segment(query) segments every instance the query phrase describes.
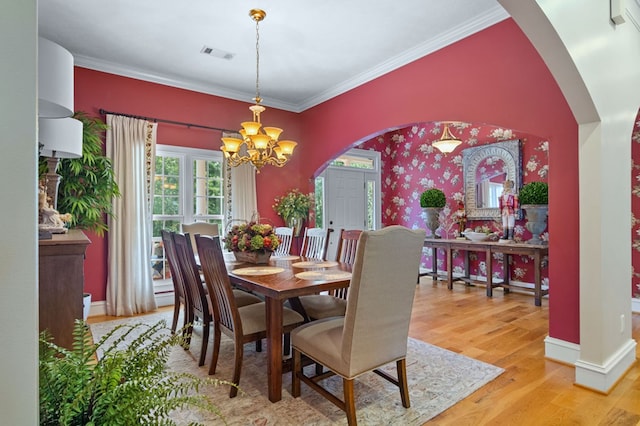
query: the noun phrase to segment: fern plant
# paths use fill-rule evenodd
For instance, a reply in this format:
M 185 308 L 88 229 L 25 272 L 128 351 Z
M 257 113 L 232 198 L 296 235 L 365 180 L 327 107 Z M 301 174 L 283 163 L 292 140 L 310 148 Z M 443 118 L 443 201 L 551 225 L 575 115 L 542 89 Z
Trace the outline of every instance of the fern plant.
M 143 324 L 125 324 L 117 326 L 94 344 L 83 321 L 77 320 L 74 329 L 74 341 L 72 351 L 53 344 L 46 332 L 41 335 L 40 344 L 39 378 L 40 382 L 40 425 L 172 425 L 176 423 L 168 417 L 170 411 L 194 407 L 214 413 L 224 421 L 218 408 L 214 406 L 200 389 L 208 385 L 230 384 L 226 382 L 212 379 L 201 379 L 189 374 L 167 371 L 165 367 L 171 348 L 183 344 L 184 340 L 181 333 L 169 334 L 164 320 L 153 325 Z

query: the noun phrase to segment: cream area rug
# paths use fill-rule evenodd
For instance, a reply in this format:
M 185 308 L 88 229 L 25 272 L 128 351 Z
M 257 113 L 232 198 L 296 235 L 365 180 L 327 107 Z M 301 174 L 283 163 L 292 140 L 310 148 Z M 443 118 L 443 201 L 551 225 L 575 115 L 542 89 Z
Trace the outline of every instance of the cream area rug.
M 355 381 L 356 406 L 358 423 L 364 425 L 421 425 L 469 395 L 501 374 L 505 370 L 414 339 L 408 338 L 407 371 L 411 408 L 402 407 L 398 388 L 375 374 L 370 372 L 361 376 Z M 267 398 L 266 351 L 255 353 L 255 343 L 245 344 L 239 395 L 231 400 L 228 396 L 229 386 L 212 387 L 207 390 L 229 425 L 346 425 L 345 413 L 302 383 L 300 398 L 293 398 L 290 393 L 291 375 L 287 372 L 283 377 L 282 401 L 271 403 Z M 177 347 L 172 350 L 167 368 L 177 372 L 186 372 L 207 378 L 213 343 L 209 343 L 205 366 L 197 367 L 201 343 L 201 327 L 196 326 L 189 351 Z M 173 312 L 161 312 L 134 318 L 116 320 L 90 325 L 95 342 L 114 326 L 124 323 L 143 323 L 154 324 L 163 319 L 170 326 Z M 212 377 L 222 380 L 231 380 L 233 368 L 233 342 L 223 335 L 216 374 Z M 225 424 L 213 414 L 190 411 L 171 414 L 173 419 L 184 424 L 195 421 L 210 425 Z M 335 376 L 322 382 L 342 399 L 342 380 Z M 395 362 L 382 368 L 396 377 Z

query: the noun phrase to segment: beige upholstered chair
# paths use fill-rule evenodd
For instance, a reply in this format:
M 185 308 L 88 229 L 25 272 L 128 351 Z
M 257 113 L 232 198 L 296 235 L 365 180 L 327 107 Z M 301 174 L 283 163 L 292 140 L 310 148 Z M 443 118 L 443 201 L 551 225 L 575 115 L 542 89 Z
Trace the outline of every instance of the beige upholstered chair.
M 304 234 L 301 252 L 301 256 L 316 259 L 326 260 L 327 249 L 329 241 L 329 234 L 333 229 L 311 228 L 306 228 Z
M 240 307 L 236 303 L 231 287 L 218 237 L 209 238 L 198 235 L 196 239 L 206 283 L 214 306 L 214 350 L 210 365 L 209 374 L 215 374 L 220 345 L 221 331 L 233 339 L 235 356 L 234 371 L 232 381 L 235 385 L 239 385 L 243 356 L 243 345 L 249 342 L 258 341 L 266 337 L 266 306 L 264 302 Z M 297 326 L 303 323 L 303 317 L 292 309 L 284 308 L 283 315 L 283 333 L 288 333 Z M 238 390 L 236 386 L 231 386 L 230 397 L 235 397 Z
M 275 227 L 274 232 L 279 238 L 281 243 L 275 251 L 274 254 L 276 256 L 286 256 L 290 254 L 291 247 L 293 235 L 293 228 L 285 227 Z
M 360 375 L 373 370 L 379 375 L 399 386 L 402 404 L 407 409 L 410 405 L 406 374 L 406 356 L 409 325 L 415 289 L 415 271 L 419 265 L 425 230 L 412 230 L 399 226 L 391 226 L 375 231 L 364 231 L 360 238 L 348 298 L 345 317 L 329 318 L 308 323 L 297 328 L 291 334 L 293 352 L 292 395 L 299 398 L 301 380 L 347 413 L 348 425 L 357 425 L 354 392 L 354 380 Z M 343 378 L 344 400 L 340 399 L 318 384 L 327 374 L 308 378 L 302 371 L 301 353 Z M 395 361 L 397 369 L 397 380 L 377 368 Z
M 312 320 L 344 315 L 346 310 L 346 302 L 348 291 L 348 287 L 334 290 L 327 294 L 318 294 L 298 297 L 305 315 Z M 354 264 L 359 238 L 362 232 L 361 230 L 346 230 L 342 229 L 341 231 L 337 249 L 337 261 L 350 264 Z
M 195 222 L 190 224 L 182 223 L 181 226 L 181 232 L 185 234 L 189 234 L 191 237 L 191 245 L 194 251 L 197 252 L 195 240 L 195 235 L 199 234 L 207 236 L 219 236 L 219 228 L 218 224 L 203 222 Z

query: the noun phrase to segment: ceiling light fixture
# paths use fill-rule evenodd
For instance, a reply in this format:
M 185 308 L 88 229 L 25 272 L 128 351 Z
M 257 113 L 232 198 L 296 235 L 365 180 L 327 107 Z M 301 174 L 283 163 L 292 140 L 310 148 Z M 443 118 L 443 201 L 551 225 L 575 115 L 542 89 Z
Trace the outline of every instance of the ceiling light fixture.
M 451 133 L 449 129 L 449 123 L 444 123 L 444 129 L 443 133 L 441 137 L 438 141 L 432 143 L 432 147 L 433 146 L 445 154 L 453 152 L 457 146 L 461 144 L 462 140 L 454 137 Z
M 249 15 L 256 23 L 256 91 L 255 104 L 249 107 L 253 114 L 253 121 L 241 122 L 242 128 L 239 132 L 243 139 L 228 137 L 222 137 L 223 145 L 221 149 L 230 165 L 234 167 L 250 162 L 259 173 L 261 168 L 266 164 L 282 167 L 287 163 L 297 143 L 289 140 L 278 141 L 279 136 L 283 129 L 274 127 L 262 127 L 260 115 L 266 109 L 260 104 L 262 100 L 259 89 L 259 22 L 265 18 L 266 14 L 262 9 L 251 9 Z

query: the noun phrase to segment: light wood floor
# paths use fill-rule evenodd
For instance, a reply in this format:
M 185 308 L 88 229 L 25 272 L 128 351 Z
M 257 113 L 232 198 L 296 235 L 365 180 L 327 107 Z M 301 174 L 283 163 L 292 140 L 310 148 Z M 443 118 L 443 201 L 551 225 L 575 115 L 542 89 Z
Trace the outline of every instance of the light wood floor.
M 512 293 L 506 296 L 499 290 L 494 290 L 494 298 L 488 299 L 485 295 L 485 288 L 455 284 L 451 292 L 443 282 L 434 285 L 430 277 L 423 277 L 417 288 L 409 336 L 506 369 L 501 376 L 427 423 L 433 425 L 612 425 L 620 426 L 640 425 L 640 367 L 637 363 L 607 396 L 602 394 L 574 386 L 574 368 L 544 358 L 544 339 L 548 332 L 548 299 L 543 299 L 542 307 L 535 307 L 532 295 Z M 640 342 L 640 314 L 633 314 L 633 338 Z M 114 319 L 114 317 L 90 317 L 90 323 Z M 636 351 L 640 357 L 640 345 Z
M 548 334 L 548 300 L 543 298 L 542 307 L 535 307 L 532 295 L 511 293 L 505 296 L 500 290 L 494 290 L 493 299 L 485 297 L 485 287 L 468 287 L 463 284 L 455 284 L 451 292 L 442 281 L 435 285 L 429 277 L 424 277 L 417 289 L 410 330 L 410 336 L 470 357 L 504 368 L 505 372 L 492 382 L 430 421 L 429 425 L 640 425 L 640 367 L 637 363 L 607 396 L 574 385 L 574 368 L 544 358 L 544 339 Z M 636 341 L 640 341 L 640 314 L 634 314 L 632 335 Z M 640 345 L 636 353 L 640 357 Z

